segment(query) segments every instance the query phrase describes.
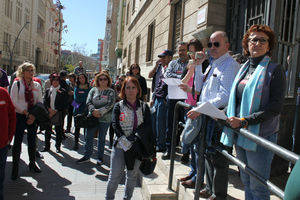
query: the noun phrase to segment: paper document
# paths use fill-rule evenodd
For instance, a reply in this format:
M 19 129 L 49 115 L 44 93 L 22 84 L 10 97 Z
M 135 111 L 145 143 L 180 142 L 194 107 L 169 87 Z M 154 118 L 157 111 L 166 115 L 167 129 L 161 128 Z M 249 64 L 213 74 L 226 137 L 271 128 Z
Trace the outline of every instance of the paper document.
M 180 88 L 179 87 L 180 83 L 181 85 L 182 83 L 180 79 L 172 78 L 167 78 L 162 80 L 168 85 L 168 98 L 171 99 L 187 99 L 187 93 Z
M 208 102 L 204 102 L 206 103 L 202 103 L 200 106 L 196 106 L 198 107 L 192 109 L 192 110 L 197 112 L 200 113 L 210 116 L 210 117 L 219 119 L 226 120 L 227 118 L 227 117 L 224 112 L 215 107 L 214 105 Z

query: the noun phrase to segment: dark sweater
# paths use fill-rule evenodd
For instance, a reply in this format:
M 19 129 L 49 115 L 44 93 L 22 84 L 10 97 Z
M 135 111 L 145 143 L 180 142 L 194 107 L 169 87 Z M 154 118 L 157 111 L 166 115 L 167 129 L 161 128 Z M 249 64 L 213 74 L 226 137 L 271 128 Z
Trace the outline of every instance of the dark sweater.
M 268 120 L 280 114 L 281 110 L 282 110 L 286 85 L 285 73 L 281 65 L 277 65 L 272 74 L 269 87 L 270 88 L 269 103 L 264 108 L 257 112 L 254 113 L 244 118 L 248 121 L 249 125 L 259 124 L 260 123 Z M 237 105 L 236 112 L 238 118 L 239 114 L 242 94 L 246 84 L 249 79 L 261 60 L 265 57 L 263 56 L 255 58 L 250 58 L 249 67 L 248 71 L 239 83 L 237 87 L 236 104 Z

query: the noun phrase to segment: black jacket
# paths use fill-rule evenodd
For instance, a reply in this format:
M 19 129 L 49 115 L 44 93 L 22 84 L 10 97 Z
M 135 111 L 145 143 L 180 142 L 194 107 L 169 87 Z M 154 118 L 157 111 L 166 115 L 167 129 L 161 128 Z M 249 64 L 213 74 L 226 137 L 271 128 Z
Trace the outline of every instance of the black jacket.
M 60 88 L 57 92 L 54 105 L 56 110 L 60 111 L 65 110 L 67 109 L 69 104 L 68 103 L 69 96 L 67 90 L 65 88 L 61 87 Z M 44 97 L 44 104 L 47 109 L 50 108 L 50 88 L 46 90 Z
M 134 166 L 135 160 L 137 159 L 142 160 L 140 159 L 152 157 L 153 154 L 155 154 L 155 138 L 154 134 L 152 130 L 151 116 L 149 107 L 146 102 L 138 101 L 137 106 L 138 107 L 142 106 L 143 117 L 143 121 L 131 135 L 126 138 L 134 143 L 133 144 L 131 148 L 131 149 L 125 152 L 124 155 L 126 166 L 128 170 L 132 170 Z M 115 106 L 113 112 L 113 120 L 112 124 L 117 136 L 117 137 L 121 137 L 124 134 L 121 127 L 119 122 L 120 116 L 120 103 L 118 102 Z M 126 103 L 124 103 L 124 106 L 126 106 Z M 117 144 L 116 142 L 115 145 Z
M 37 123 L 40 127 L 41 130 L 45 130 L 50 126 L 51 126 L 49 117 L 49 113 L 48 111 L 42 103 L 37 103 L 31 108 L 30 108 L 28 112 L 33 115 L 34 115 Z

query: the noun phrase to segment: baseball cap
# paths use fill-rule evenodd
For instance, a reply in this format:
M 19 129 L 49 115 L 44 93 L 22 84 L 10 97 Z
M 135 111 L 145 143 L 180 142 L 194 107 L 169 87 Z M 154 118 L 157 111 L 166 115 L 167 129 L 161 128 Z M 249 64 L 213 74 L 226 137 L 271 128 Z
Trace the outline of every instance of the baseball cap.
M 158 57 L 171 56 L 173 56 L 173 52 L 170 50 L 165 50 L 160 54 L 159 53 Z
M 64 70 L 62 70 L 61 72 L 60 70 L 59 76 L 62 77 L 66 77 L 68 74 L 68 72 Z

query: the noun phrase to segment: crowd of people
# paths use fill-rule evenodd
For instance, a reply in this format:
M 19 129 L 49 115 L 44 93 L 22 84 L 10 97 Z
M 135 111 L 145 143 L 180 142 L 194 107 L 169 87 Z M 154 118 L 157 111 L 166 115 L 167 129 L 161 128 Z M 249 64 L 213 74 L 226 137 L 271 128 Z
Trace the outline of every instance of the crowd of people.
M 198 107 L 207 101 L 227 114 L 227 126 L 234 129 L 243 127 L 268 140 L 276 143 L 276 137 L 279 130 L 279 116 L 283 105 L 285 85 L 285 76 L 283 68 L 278 64 L 271 62 L 271 56 L 275 41 L 275 34 L 267 25 L 252 25 L 242 39 L 243 55 L 248 59 L 235 59 L 230 55 L 228 37 L 224 31 L 215 31 L 205 44 L 196 39 L 180 43 L 178 47 L 178 59 L 173 59 L 173 51 L 165 50 L 159 55 L 156 63 L 147 78 L 152 78 L 152 96 L 149 107 L 147 103 L 147 88 L 146 79 L 140 74 L 141 70 L 137 63 L 130 65 L 128 74 L 119 76 L 114 82 L 107 71 L 102 71 L 95 74 L 94 80 L 89 82 L 82 61 L 70 75 L 65 71 L 51 74 L 43 86 L 34 77 L 35 65 L 26 61 L 18 67 L 15 78 L 11 85 L 1 77 L 0 100 L 1 119 L 0 124 L 2 130 L 0 152 L 1 165 L 0 174 L 0 199 L 3 199 L 3 185 L 7 153 L 13 137 L 12 152 L 13 157 L 11 179 L 16 180 L 20 176 L 18 171 L 23 137 L 27 132 L 29 163 L 29 170 L 35 173 L 42 173 L 35 161 L 37 156 L 41 155 L 37 151 L 37 130 L 44 131 L 45 138 L 43 152 L 51 151 L 51 139 L 55 132 L 56 137 L 55 145 L 57 154 L 62 152 L 61 144 L 67 133 L 71 133 L 72 121 L 74 117 L 74 151 L 79 149 L 80 131 L 83 127 L 84 137 L 84 156 L 75 162 L 79 164 L 88 161 L 93 153 L 93 137 L 97 136 L 97 164 L 102 166 L 106 135 L 109 131 L 109 145 L 112 150 L 110 158 L 110 170 L 107 185 L 106 199 L 114 199 L 116 190 L 121 179 L 122 171 L 126 170 L 126 177 L 124 199 L 131 199 L 141 163 L 154 159 L 156 152 L 163 152 L 162 159 L 170 159 L 174 110 L 177 102 L 182 101 L 194 107 Z M 181 163 L 190 165 L 191 170 L 187 176 L 180 179 L 184 187 L 195 188 L 197 168 L 201 168 L 201 187 L 200 196 L 211 199 L 227 199 L 228 175 L 229 164 L 226 158 L 214 148 L 221 147 L 231 153 L 234 145 L 237 157 L 253 169 L 265 179 L 269 178 L 273 154 L 240 135 L 235 135 L 230 128 L 223 127 L 214 118 L 198 113 L 195 109 L 189 110 L 181 109 L 180 119 L 186 125 L 177 136 L 177 146 L 181 141 L 182 151 Z M 240 177 L 245 186 L 245 200 L 270 199 L 268 188 L 240 170 Z M 187 93 L 187 99 L 177 99 L 168 94 L 168 86 L 164 80 L 168 78 L 179 79 L 182 83 L 178 86 Z M 205 137 L 205 155 L 197 154 L 202 136 Z M 197 166 L 197 159 L 204 159 L 203 166 Z M 64 122 L 67 115 L 66 130 Z M 9 85 L 11 94 L 6 90 Z

